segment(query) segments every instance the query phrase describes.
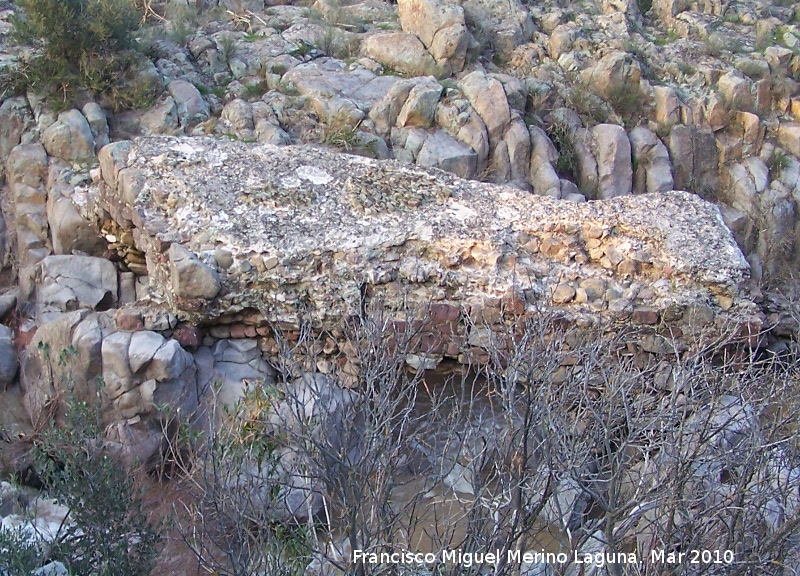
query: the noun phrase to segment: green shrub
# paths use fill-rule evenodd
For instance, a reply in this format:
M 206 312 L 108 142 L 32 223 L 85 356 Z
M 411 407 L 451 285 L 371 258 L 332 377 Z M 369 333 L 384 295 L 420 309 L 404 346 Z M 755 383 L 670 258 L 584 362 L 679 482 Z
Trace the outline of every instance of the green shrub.
M 577 155 L 568 126 L 562 122 L 554 121 L 547 127 L 546 132 L 556 148 L 559 154 L 556 167 L 559 176 L 575 180 L 578 172 L 578 164 Z
M 69 509 L 69 521 L 62 524 L 52 543 L 38 547 L 20 533 L 0 533 L 0 548 L 11 561 L 10 567 L 18 570 L 20 575 L 50 561 L 60 561 L 73 574 L 100 576 L 145 576 L 152 570 L 160 539 L 159 532 L 149 523 L 141 497 L 129 472 L 104 448 L 99 407 L 69 398 L 63 424 L 59 427 L 52 426 L 40 432 L 34 444 L 33 457 L 36 469 L 48 493 Z M 72 348 L 61 352 L 55 362 L 67 371 L 76 352 Z M 40 345 L 49 361 L 49 346 Z
M 36 450 L 37 467 L 51 494 L 70 509 L 70 517 L 73 523 L 62 528 L 50 551 L 51 559 L 60 561 L 74 573 L 102 576 L 145 576 L 151 571 L 160 538 L 157 532 L 149 523 L 131 476 L 113 457 L 100 447 L 100 431 L 92 409 L 84 403 L 71 402 L 68 408 L 65 426 L 59 429 L 53 428 L 43 433 L 41 445 Z
M 608 94 L 607 100 L 614 111 L 624 120 L 627 127 L 635 125 L 640 117 L 645 115 L 643 97 L 637 85 L 626 83 L 622 84 L 615 84 L 610 90 Z
M 113 97 L 112 91 L 119 97 L 126 87 L 139 90 L 136 80 L 139 56 L 135 51 L 133 32 L 138 28 L 140 17 L 130 0 L 19 0 L 18 5 L 21 10 L 13 19 L 13 36 L 16 41 L 33 48 L 32 56 L 22 59 L 11 81 L 17 90 L 32 90 L 47 97 L 51 105 L 58 109 L 68 108 L 87 93 L 91 97 L 107 97 L 105 103 L 116 110 L 140 98 L 123 99 L 119 102 Z
M 789 166 L 790 162 L 790 158 L 783 150 L 778 148 L 773 151 L 767 162 L 771 179 L 776 179 L 780 176 L 781 172 Z

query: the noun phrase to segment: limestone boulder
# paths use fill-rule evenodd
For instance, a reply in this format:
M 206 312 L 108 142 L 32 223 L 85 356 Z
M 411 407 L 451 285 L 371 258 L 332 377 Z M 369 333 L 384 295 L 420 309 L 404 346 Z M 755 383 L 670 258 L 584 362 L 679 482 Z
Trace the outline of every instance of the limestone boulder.
M 714 134 L 710 129 L 700 129 L 683 125 L 676 125 L 671 130 L 666 142 L 673 167 L 674 186 L 678 189 L 684 189 L 707 195 L 715 193 L 719 188 L 719 155 Z
M 422 163 L 445 165 L 437 137 L 446 136 L 448 146 L 459 147 L 459 161 L 476 162 L 476 152 L 442 129 L 395 128 L 392 135 L 393 150 L 416 151 L 417 166 L 383 163 L 312 147 L 282 148 L 203 137 L 138 138 L 125 161 L 140 171 L 152 194 L 140 193 L 133 204 L 139 219 L 137 243 L 147 255 L 150 292 L 187 326 L 198 326 L 242 316 L 228 331 L 217 325 L 219 334 L 248 333 L 276 322 L 295 325 L 298 301 L 327 327 L 357 312 L 365 294 L 393 306 L 424 301 L 484 302 L 487 298 L 528 290 L 536 302 L 512 302 L 516 310 L 553 309 L 571 314 L 593 314 L 606 321 L 639 307 L 664 315 L 668 303 L 711 302 L 713 316 L 732 322 L 750 321 L 753 309 L 740 287 L 750 269 L 716 208 L 695 194 L 678 192 L 621 196 L 601 202 L 562 202 L 503 186 L 463 179 L 439 170 L 426 169 Z M 183 298 L 175 292 L 170 247 L 177 245 L 171 229 L 179 227 L 185 247 L 197 251 L 197 261 L 219 271 L 220 292 L 208 301 Z M 578 291 L 578 279 L 595 276 L 600 267 L 610 287 L 635 281 L 643 290 L 615 290 L 605 301 L 614 302 L 614 308 L 593 309 Z M 576 295 L 558 304 L 552 299 L 558 285 L 568 283 Z M 576 141 L 593 142 L 594 134 L 568 123 Z M 717 309 L 713 294 L 728 295 L 735 303 L 727 309 Z M 662 281 L 666 262 L 682 282 Z M 264 320 L 246 310 L 263 310 Z M 164 170 L 164 165 L 180 166 L 180 170 Z M 175 328 L 174 322 L 166 322 L 163 330 Z
M 667 148 L 652 131 L 642 125 L 633 129 L 628 135 L 631 146 L 632 157 L 635 168 L 633 176 L 633 192 L 638 194 L 645 193 L 663 193 L 672 190 L 674 186 L 672 174 L 672 169 Z
M 177 243 L 173 243 L 170 247 L 168 252 L 173 290 L 178 297 L 191 299 L 196 298 L 212 298 L 219 293 L 221 286 L 218 274 L 216 270 L 203 262 L 191 251 Z
M 604 56 L 593 66 L 581 72 L 581 77 L 586 84 L 593 87 L 596 94 L 606 99 L 614 96 L 616 91 L 623 87 L 639 89 L 641 77 L 641 69 L 638 63 L 630 54 L 623 52 L 611 52 Z
M 95 102 L 87 102 L 81 110 L 88 123 L 95 142 L 95 151 L 98 152 L 104 146 L 110 142 L 108 122 L 104 110 Z
M 255 126 L 255 131 L 258 142 L 276 146 L 284 146 L 291 144 L 291 136 L 279 126 L 265 119 L 260 119 Z
M 175 99 L 170 96 L 166 96 L 163 100 L 155 104 L 143 114 L 140 120 L 140 126 L 142 131 L 145 135 L 166 134 L 171 134 L 176 132 L 179 128 L 179 124 L 178 109 L 176 105 Z
M 419 127 L 428 127 L 432 125 L 435 115 L 437 105 L 443 91 L 441 84 L 434 77 L 428 77 L 417 82 L 409 92 L 405 101 L 396 118 L 396 125 L 400 127 L 410 126 Z
M 510 2 L 502 0 L 468 0 L 462 3 L 467 22 L 481 23 L 479 31 L 472 29 L 477 36 L 476 41 L 482 43 L 488 40 L 491 44 L 493 52 L 503 59 L 508 59 L 517 47 L 530 41 L 535 29 L 532 17 L 526 5 L 520 1 L 516 0 Z
M 34 127 L 36 121 L 25 97 L 7 98 L 0 106 L 0 176 L 3 172 L 6 159 L 13 148 L 22 143 L 23 135 Z
M 531 138 L 527 126 L 522 118 L 516 112 L 508 129 L 503 136 L 503 143 L 506 148 L 508 156 L 508 169 L 504 175 L 504 180 L 519 181 L 526 181 L 529 169 L 531 144 Z
M 737 243 L 744 254 L 749 254 L 755 249 L 756 233 L 757 232 L 754 221 L 749 215 L 744 212 L 723 204 L 719 206 L 721 215 L 726 226 L 731 230 Z
M 48 200 L 48 222 L 50 226 L 54 254 L 71 254 L 76 251 L 92 254 L 99 254 L 106 246 L 95 225 L 84 218 L 78 211 L 74 203 L 70 198 L 62 196 L 51 200 L 52 196 Z
M 302 95 L 311 98 L 315 109 L 325 110 L 327 115 L 346 102 L 350 102 L 359 112 L 360 116 L 388 93 L 393 84 L 401 80 L 397 75 L 378 75 L 375 71 L 358 64 L 349 65 L 339 59 L 322 57 L 300 64 L 287 71 L 282 77 L 281 83 L 292 86 Z
M 561 181 L 553 165 L 548 162 L 540 156 L 532 156 L 531 163 L 530 181 L 532 185 L 535 194 L 555 198 L 561 198 Z
M 222 124 L 222 129 L 228 132 L 236 134 L 239 138 L 248 140 L 253 139 L 254 135 L 255 125 L 252 105 L 242 99 L 236 98 L 225 105 L 222 110 L 220 119 Z
M 98 397 L 97 377 L 102 374 L 102 363 L 101 346 L 104 336 L 114 332 L 113 321 L 106 313 L 92 313 L 86 309 L 59 315 L 55 320 L 40 325 L 21 362 L 20 381 L 24 395 L 24 406 L 34 426 L 43 425 L 52 418 L 51 409 L 55 411 L 54 415 L 57 421 L 63 416 L 67 401 L 71 399 L 92 404 L 96 402 Z
M 653 94 L 655 102 L 656 121 L 664 125 L 673 125 L 680 122 L 680 104 L 677 92 L 673 86 L 653 86 Z
M 488 132 L 490 143 L 493 145 L 500 141 L 511 122 L 511 113 L 503 86 L 499 80 L 490 77 L 479 71 L 469 74 L 460 80 L 459 87 L 483 121 Z
M 562 55 L 572 50 L 572 45 L 581 35 L 581 31 L 577 24 L 573 22 L 567 22 L 556 27 L 551 33 L 547 43 L 547 49 L 551 58 L 557 61 Z
M 102 374 L 105 385 L 103 396 L 106 406 L 103 416 L 110 421 L 153 415 L 157 406 L 164 406 L 169 410 L 191 417 L 198 405 L 197 372 L 192 355 L 185 351 L 175 339 L 167 339 L 157 333 L 149 331 L 132 332 L 116 332 L 105 337 L 102 342 Z
M 32 143 L 30 144 L 21 144 L 13 148 L 10 153 L 6 163 L 8 181 L 12 184 L 20 183 L 32 187 L 38 187 L 44 184 L 47 177 L 48 157 L 45 149 L 40 143 Z
M 209 108 L 196 86 L 190 82 L 183 80 L 172 80 L 167 87 L 169 93 L 173 100 L 176 108 L 179 125 L 185 130 L 189 130 L 199 123 L 204 121 L 209 118 L 210 112 Z
M 72 162 L 93 159 L 95 155 L 95 143 L 94 136 L 87 120 L 81 112 L 73 109 L 59 114 L 57 121 L 46 129 L 42 135 L 42 143 L 49 155 Z
M 589 198 L 594 199 L 598 196 L 599 178 L 598 163 L 594 153 L 593 138 L 591 131 L 582 127 L 578 127 L 569 131 L 567 136 L 574 152 L 575 156 L 577 183 L 580 192 Z
M 227 406 L 233 406 L 250 390 L 257 386 L 272 384 L 275 380 L 275 372 L 263 358 L 256 339 L 230 339 L 218 341 L 210 350 L 213 361 L 213 377 L 217 402 Z
M 765 265 L 766 270 L 771 273 L 776 273 L 785 262 L 791 261 L 794 248 L 792 240 L 795 225 L 796 209 L 794 201 L 790 193 L 778 184 L 769 188 L 759 196 L 760 211 L 762 216 L 757 245 L 757 251 Z
M 47 321 L 63 313 L 81 309 L 98 310 L 106 310 L 115 306 L 118 301 L 118 278 L 116 266 L 106 259 L 87 256 L 65 255 L 56 255 L 43 258 L 39 268 L 39 280 L 36 297 L 37 318 L 41 321 Z
M 437 130 L 427 137 L 417 157 L 417 164 L 422 166 L 438 168 L 457 175 L 463 178 L 471 178 L 475 176 L 477 167 L 477 155 L 469 146 L 458 141 L 442 130 Z
M 101 255 L 108 245 L 101 236 L 97 224 L 83 217 L 76 202 L 84 203 L 86 197 L 81 193 L 76 194 L 75 187 L 69 184 L 70 171 L 53 167 L 50 172 L 50 183 L 47 199 L 47 219 L 49 226 L 53 250 L 55 254 L 71 254 L 75 251 L 90 255 Z
M 398 7 L 401 26 L 404 32 L 416 35 L 433 57 L 435 61 L 447 75 L 455 74 L 463 70 L 470 39 L 470 35 L 466 27 L 463 8 L 457 4 L 452 4 L 431 0 L 399 0 Z
M 759 217 L 758 194 L 757 187 L 752 175 L 743 163 L 735 163 L 725 167 L 726 195 L 726 201 L 734 208 L 746 214 L 755 221 Z
M 446 132 L 457 140 L 468 145 L 477 154 L 477 173 L 483 172 L 487 166 L 490 150 L 489 136 L 485 124 L 477 112 L 465 98 L 441 100 L 436 111 L 436 123 Z
M 433 57 L 426 49 L 424 45 L 416 35 L 404 32 L 380 32 L 365 37 L 361 44 L 361 54 L 378 62 L 385 67 L 399 72 L 407 76 L 425 76 L 430 75 L 438 78 L 442 78 L 448 75 L 444 68 L 435 61 Z
M 753 98 L 751 90 L 751 82 L 747 79 L 738 71 L 732 71 L 725 74 L 719 78 L 717 85 L 719 92 L 729 109 L 733 110 L 750 111 L 753 107 Z
M 403 80 L 394 84 L 384 97 L 371 108 L 369 114 L 369 118 L 374 124 L 377 135 L 388 135 L 395 124 L 399 114 L 405 103 L 411 91 L 417 84 L 412 80 Z
M 800 123 L 784 122 L 780 124 L 778 131 L 778 141 L 789 153 L 796 157 L 800 157 Z

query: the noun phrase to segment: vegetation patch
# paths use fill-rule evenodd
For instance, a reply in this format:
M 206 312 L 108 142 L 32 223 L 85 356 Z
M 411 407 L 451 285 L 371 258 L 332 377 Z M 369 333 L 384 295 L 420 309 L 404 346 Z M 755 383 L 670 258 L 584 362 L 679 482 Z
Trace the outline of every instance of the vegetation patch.
M 33 91 L 44 96 L 49 104 L 56 109 L 66 109 L 85 98 L 98 98 L 106 105 L 115 110 L 144 105 L 152 101 L 158 88 L 154 82 L 142 82 L 140 75 L 141 55 L 136 51 L 133 34 L 138 28 L 141 17 L 130 0 L 20 0 L 18 4 L 21 10 L 13 19 L 13 36 L 16 41 L 33 49 L 31 55 L 21 59 L 18 68 L 6 81 L 15 92 Z

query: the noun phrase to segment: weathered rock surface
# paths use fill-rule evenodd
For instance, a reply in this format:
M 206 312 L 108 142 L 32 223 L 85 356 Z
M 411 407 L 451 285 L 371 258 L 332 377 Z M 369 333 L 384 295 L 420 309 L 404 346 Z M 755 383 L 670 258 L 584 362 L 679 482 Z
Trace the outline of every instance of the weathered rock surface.
M 95 145 L 94 136 L 87 120 L 79 110 L 70 110 L 60 114 L 57 121 L 45 130 L 42 136 L 42 142 L 49 155 L 69 161 L 87 161 L 95 156 Z
M 174 243 L 170 246 L 168 254 L 171 271 L 171 281 L 177 297 L 190 299 L 197 298 L 212 298 L 218 294 L 221 286 L 218 275 L 215 269 L 204 263 L 194 254 L 179 244 Z
M 426 50 L 424 45 L 416 35 L 403 32 L 384 32 L 367 36 L 361 44 L 361 53 L 387 67 L 407 75 L 414 76 L 430 75 L 443 78 L 446 74 L 444 70 Z
M 404 32 L 415 34 L 419 38 L 438 64 L 447 75 L 458 73 L 464 68 L 470 36 L 465 23 L 463 8 L 457 4 L 446 3 L 435 0 L 399 0 L 398 8 L 401 25 Z
M 114 264 L 107 259 L 85 256 L 61 255 L 45 257 L 40 265 L 40 276 L 37 289 L 37 317 L 43 321 L 52 319 L 62 313 L 81 309 L 106 310 L 115 306 L 118 300 L 117 270 Z
M 193 357 L 174 340 L 151 331 L 125 332 L 118 329 L 112 312 L 91 313 L 85 309 L 65 314 L 39 327 L 22 362 L 21 382 L 25 407 L 34 425 L 40 425 L 51 418 L 60 419 L 69 400 L 100 404 L 109 443 L 129 464 L 147 461 L 158 449 L 164 432 L 158 419 L 163 414 L 156 407 L 167 407 L 179 417 L 191 418 L 198 406 L 197 371 Z
M 589 204 L 566 204 L 504 188 L 459 179 L 442 173 L 384 164 L 310 148 L 251 146 L 208 138 L 161 138 L 112 145 L 129 149 L 128 155 L 106 152 L 105 189 L 95 196 L 117 206 L 126 204 L 113 177 L 134 166 L 140 175 L 128 209 L 139 248 L 147 254 L 151 285 L 180 319 L 193 324 L 211 323 L 237 313 L 257 311 L 255 324 L 269 319 L 296 323 L 298 306 L 307 307 L 317 322 L 331 323 L 361 306 L 364 295 L 399 304 L 442 302 L 456 310 L 483 302 L 508 302 L 502 307 L 522 313 L 556 305 L 580 316 L 585 305 L 576 298 L 579 279 L 601 277 L 610 287 L 586 312 L 596 318 L 598 309 L 608 308 L 607 318 L 627 321 L 630 309 L 645 306 L 659 315 L 669 308 L 687 306 L 702 298 L 712 302 L 724 296 L 727 305 L 716 313 L 737 322 L 758 322 L 740 283 L 748 277 L 748 266 L 715 207 L 691 194 L 675 192 L 627 197 Z M 187 250 L 197 255 L 195 265 L 217 270 L 220 285 L 186 300 L 165 253 Z M 214 254 L 232 254 L 232 261 L 217 267 Z M 702 330 L 696 325 L 687 334 Z

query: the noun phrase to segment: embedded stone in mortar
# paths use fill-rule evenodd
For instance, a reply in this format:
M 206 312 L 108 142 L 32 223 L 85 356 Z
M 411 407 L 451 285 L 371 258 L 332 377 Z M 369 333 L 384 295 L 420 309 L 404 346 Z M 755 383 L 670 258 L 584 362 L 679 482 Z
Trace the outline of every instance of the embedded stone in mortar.
M 172 287 L 177 297 L 193 299 L 194 298 L 213 298 L 220 292 L 221 286 L 217 272 L 213 269 L 199 260 L 197 256 L 180 244 L 174 243 L 169 248 L 169 256 L 171 271 Z

